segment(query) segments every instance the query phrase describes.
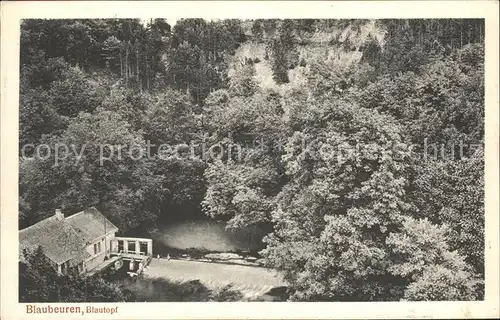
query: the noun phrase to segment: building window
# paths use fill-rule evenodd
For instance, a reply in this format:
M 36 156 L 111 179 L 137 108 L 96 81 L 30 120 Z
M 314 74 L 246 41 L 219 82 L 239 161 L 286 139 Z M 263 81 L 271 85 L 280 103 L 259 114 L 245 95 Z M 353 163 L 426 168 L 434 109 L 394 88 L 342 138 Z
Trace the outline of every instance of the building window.
M 98 250 L 97 252 L 97 244 L 94 244 L 94 254 L 97 254 Z
M 101 242 L 99 242 L 97 244 L 99 254 L 101 251 Z
M 135 252 L 136 250 L 136 245 L 135 241 L 129 241 L 128 244 L 128 252 Z

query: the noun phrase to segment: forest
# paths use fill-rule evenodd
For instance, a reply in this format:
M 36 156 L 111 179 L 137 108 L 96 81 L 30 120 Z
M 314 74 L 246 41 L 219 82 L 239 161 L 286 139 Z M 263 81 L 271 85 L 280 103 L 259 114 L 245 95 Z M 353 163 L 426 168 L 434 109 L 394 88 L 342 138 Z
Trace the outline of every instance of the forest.
M 181 19 L 171 26 L 166 19 L 105 19 L 101 20 L 24 20 L 21 27 L 19 124 L 19 224 L 21 229 L 52 215 L 55 207 L 71 213 L 96 205 L 125 234 L 147 233 L 161 223 L 206 218 L 224 223 L 229 231 L 246 233 L 258 230 L 263 234 L 261 255 L 268 266 L 284 275 L 292 301 L 484 300 L 484 19 L 316 20 L 225 20 Z M 50 272 L 35 264 L 20 263 L 24 295 L 33 296 L 39 277 L 47 277 Z M 97 296 L 107 296 L 106 301 L 127 301 L 125 293 L 101 280 L 92 283 Z M 48 302 L 54 294 L 78 301 L 78 293 L 61 294 L 69 281 L 44 279 L 53 292 L 36 293 Z M 121 146 L 123 154 L 133 154 L 133 149 L 150 150 L 150 156 L 101 159 L 103 146 Z M 71 146 L 62 159 L 54 159 L 63 146 Z M 206 147 L 218 157 L 196 156 Z M 80 286 L 88 292 L 90 285 L 83 279 Z M 156 147 L 162 144 L 172 146 L 165 152 Z

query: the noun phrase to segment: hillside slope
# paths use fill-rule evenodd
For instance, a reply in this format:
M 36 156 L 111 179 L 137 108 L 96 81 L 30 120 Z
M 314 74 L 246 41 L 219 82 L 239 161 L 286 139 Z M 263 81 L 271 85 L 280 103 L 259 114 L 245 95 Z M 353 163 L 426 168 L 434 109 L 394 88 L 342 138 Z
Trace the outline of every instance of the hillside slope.
M 305 84 L 312 63 L 332 63 L 341 67 L 346 67 L 353 63 L 358 63 L 362 56 L 361 48 L 371 36 L 378 40 L 379 44 L 383 46 L 385 30 L 373 20 L 367 21 L 356 21 L 345 23 L 337 22 L 332 26 L 318 27 L 312 32 L 299 32 L 295 29 L 296 48 L 299 55 L 299 61 L 304 62 L 287 71 L 290 83 L 277 84 L 273 77 L 270 59 L 266 54 L 268 43 L 271 36 L 256 40 L 253 34 L 248 35 L 249 40 L 242 44 L 237 50 L 231 60 L 229 70 L 229 77 L 249 59 L 255 61 L 255 77 L 260 87 L 264 89 L 271 89 L 279 92 L 284 96 L 290 89 L 299 87 Z

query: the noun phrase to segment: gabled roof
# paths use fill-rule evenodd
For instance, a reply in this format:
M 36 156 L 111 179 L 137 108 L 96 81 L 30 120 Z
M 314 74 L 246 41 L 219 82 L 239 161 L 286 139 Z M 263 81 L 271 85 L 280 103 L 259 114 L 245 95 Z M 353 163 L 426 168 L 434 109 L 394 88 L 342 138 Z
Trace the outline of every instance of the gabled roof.
M 70 224 L 77 233 L 81 240 L 85 243 L 89 243 L 100 237 L 104 237 L 107 233 L 111 232 L 115 232 L 119 229 L 112 223 L 101 213 L 95 208 L 91 207 L 66 218 L 66 222 Z
M 36 224 L 19 231 L 19 237 L 21 253 L 24 248 L 30 250 L 41 246 L 46 256 L 56 264 L 60 264 L 69 260 L 73 260 L 79 262 L 91 256 L 85 249 L 85 244 L 74 229 L 63 219 L 58 219 L 55 215 L 39 222 Z
M 45 255 L 52 261 L 57 264 L 63 263 L 69 260 L 73 263 L 78 263 L 92 256 L 86 251 L 86 245 L 100 237 L 104 237 L 105 233 L 115 232 L 119 229 L 95 208 L 92 207 L 83 211 L 68 217 L 54 215 L 35 224 L 19 231 L 19 235 L 21 259 L 23 259 L 22 250 L 26 249 L 31 250 L 41 246 Z

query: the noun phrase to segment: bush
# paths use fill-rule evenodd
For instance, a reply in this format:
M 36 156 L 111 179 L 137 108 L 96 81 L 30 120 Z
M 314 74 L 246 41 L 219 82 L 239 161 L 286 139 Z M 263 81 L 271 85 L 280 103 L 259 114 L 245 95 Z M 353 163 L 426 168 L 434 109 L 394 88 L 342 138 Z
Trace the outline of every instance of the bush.
M 139 278 L 137 279 L 125 279 L 124 288 L 127 292 L 130 292 L 132 297 L 130 301 L 143 302 L 141 301 L 154 302 L 170 302 L 193 301 L 210 301 L 211 291 L 198 280 L 187 281 L 185 282 L 172 281 L 160 278 Z
M 410 284 L 405 291 L 405 299 L 416 301 L 468 301 L 482 299 L 484 294 L 481 281 L 470 277 L 469 273 L 461 271 L 452 270 L 439 266 L 430 266 L 417 281 Z
M 149 302 L 171 302 L 194 301 L 202 302 L 213 301 L 221 302 L 228 301 L 242 301 L 243 295 L 240 291 L 233 289 L 233 285 L 228 285 L 218 290 L 211 290 L 198 280 L 193 280 L 184 282 L 167 280 L 162 278 L 139 278 L 137 279 L 124 279 L 123 291 L 127 294 L 129 302 L 140 302 L 144 301 Z
M 224 287 L 218 291 L 213 292 L 210 300 L 219 302 L 223 302 L 240 301 L 243 299 L 243 295 L 240 291 L 236 290 L 234 290 L 232 285 L 230 284 Z

